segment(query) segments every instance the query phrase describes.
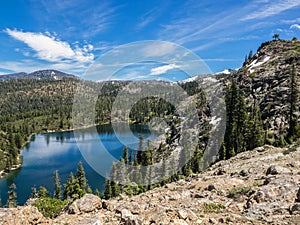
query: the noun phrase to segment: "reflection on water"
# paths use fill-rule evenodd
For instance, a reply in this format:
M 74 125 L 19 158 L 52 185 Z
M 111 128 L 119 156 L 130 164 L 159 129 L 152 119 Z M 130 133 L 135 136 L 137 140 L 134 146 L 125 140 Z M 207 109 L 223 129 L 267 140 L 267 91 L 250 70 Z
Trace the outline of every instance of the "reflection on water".
M 24 204 L 26 200 L 30 196 L 32 187 L 45 186 L 52 194 L 54 189 L 53 176 L 53 172 L 58 169 L 61 180 L 61 183 L 65 183 L 70 172 L 75 173 L 79 161 L 83 162 L 89 184 L 93 190 L 97 188 L 102 191 L 104 187 L 104 178 L 97 173 L 87 164 L 78 148 L 73 132 L 66 132 L 62 133 L 40 134 L 32 136 L 31 142 L 22 150 L 23 163 L 23 167 L 10 173 L 7 177 L 0 180 L 0 191 L 2 204 L 5 205 L 6 203 L 8 188 L 14 182 L 17 187 L 17 200 L 20 205 Z M 117 138 L 110 124 L 97 127 L 98 134 L 93 133 L 91 129 L 86 129 L 81 131 L 81 135 L 80 142 L 84 143 L 84 148 L 81 147 L 81 151 L 88 151 L 93 160 L 102 165 L 109 171 L 111 162 L 104 157 L 103 149 L 99 147 L 99 138 L 108 151 L 115 159 L 119 159 L 122 155 L 124 145 L 134 148 L 138 143 L 137 138 L 140 133 L 146 138 L 154 139 L 155 135 L 150 133 L 146 126 L 135 125 L 130 127 L 133 133 L 136 138 L 132 138 L 131 134 L 124 132 L 117 131 L 122 135 L 122 140 L 126 139 L 126 143 L 120 143 Z

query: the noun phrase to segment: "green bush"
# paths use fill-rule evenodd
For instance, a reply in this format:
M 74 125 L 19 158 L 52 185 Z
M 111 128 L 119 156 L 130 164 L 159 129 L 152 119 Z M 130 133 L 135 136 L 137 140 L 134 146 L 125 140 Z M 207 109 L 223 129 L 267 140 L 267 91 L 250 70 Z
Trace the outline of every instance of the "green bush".
M 54 198 L 50 198 L 46 197 L 48 198 L 41 198 L 35 201 L 32 205 L 38 208 L 39 212 L 40 212 L 46 217 L 54 218 L 55 217 L 59 215 L 62 210 L 65 206 L 67 202 L 67 201 L 64 200 L 64 201 Z
M 225 208 L 224 205 L 223 205 L 219 203 L 212 203 L 206 204 L 206 202 L 203 206 L 203 208 L 202 208 L 204 213 L 218 213 L 220 212 Z
M 232 198 L 236 200 L 238 199 L 243 195 L 245 195 L 250 192 L 251 188 L 252 187 L 233 187 L 233 188 L 229 190 L 228 195 L 229 198 Z

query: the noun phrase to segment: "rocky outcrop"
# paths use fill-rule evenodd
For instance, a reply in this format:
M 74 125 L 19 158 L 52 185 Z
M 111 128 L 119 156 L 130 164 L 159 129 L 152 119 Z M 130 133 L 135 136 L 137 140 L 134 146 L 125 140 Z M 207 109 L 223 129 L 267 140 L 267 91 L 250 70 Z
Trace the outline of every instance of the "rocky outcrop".
M 237 84 L 245 97 L 248 105 L 258 105 L 261 111 L 265 130 L 268 130 L 268 138 L 273 139 L 277 139 L 285 133 L 288 125 L 289 95 L 290 76 L 291 74 L 293 62 L 295 60 L 297 72 L 300 74 L 300 41 L 295 40 L 293 41 L 278 40 L 264 43 L 260 46 L 256 54 L 242 68 L 226 77 L 227 82 L 228 81 L 234 80 Z M 298 87 L 300 84 L 300 79 L 297 79 Z M 300 107 L 300 102 L 298 101 L 297 106 Z
M 19 207 L 15 209 L 0 209 L 0 224 L 70 224 L 74 225 L 125 224 L 131 225 L 142 224 L 232 224 L 300 224 L 299 186 L 300 182 L 300 147 L 291 146 L 287 148 L 277 148 L 270 146 L 263 146 L 247 152 L 242 153 L 226 161 L 219 162 L 201 174 L 194 174 L 189 177 L 139 195 L 131 197 L 124 195 L 108 200 L 103 200 L 93 195 L 88 194 L 72 203 L 67 210 L 54 219 L 44 218 L 35 207 L 29 206 Z

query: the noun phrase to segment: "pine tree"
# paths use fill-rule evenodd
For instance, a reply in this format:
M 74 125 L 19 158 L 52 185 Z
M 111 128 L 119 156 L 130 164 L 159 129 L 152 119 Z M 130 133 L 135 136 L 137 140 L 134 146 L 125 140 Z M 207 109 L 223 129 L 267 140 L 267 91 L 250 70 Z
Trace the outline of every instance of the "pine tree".
M 76 179 L 78 179 L 79 183 L 80 186 L 82 190 L 85 190 L 87 186 L 87 182 L 84 169 L 81 160 L 78 165 L 77 171 L 76 174 Z
M 295 60 L 293 60 L 292 67 L 292 69 L 290 77 L 290 88 L 289 102 L 290 106 L 289 111 L 289 126 L 287 134 L 287 138 L 286 138 L 289 143 L 293 142 L 294 138 L 300 135 L 300 131 L 298 123 L 297 112 L 298 91 L 297 82 L 297 65 Z
M 138 151 L 136 157 L 137 164 L 141 164 L 143 157 L 143 149 L 144 139 L 143 135 L 139 135 L 139 142 Z
M 38 194 L 36 188 L 37 187 L 33 187 L 31 188 L 32 190 L 30 198 L 38 198 Z
M 90 194 L 94 193 L 93 192 L 90 186 L 88 185 L 87 184 L 86 193 Z
M 115 197 L 119 195 L 120 193 L 120 188 L 117 182 L 117 168 L 115 163 L 113 161 L 112 165 L 111 174 L 111 179 L 110 183 L 111 189 L 111 197 Z
M 260 109 L 254 104 L 253 108 L 250 114 L 249 121 L 248 120 L 249 131 L 247 141 L 247 147 L 250 151 L 251 150 L 264 144 L 264 137 L 265 131 L 264 133 L 263 125 L 261 117 Z
M 100 197 L 100 193 L 98 189 L 96 188 L 94 192 L 94 195 L 98 196 L 99 197 Z
M 105 182 L 105 188 L 103 198 L 106 199 L 110 199 L 112 196 L 112 191 L 111 184 L 110 180 L 107 179 Z
M 55 187 L 54 198 L 60 199 L 61 197 L 61 186 L 59 176 L 57 169 L 54 173 L 54 181 Z
M 41 198 L 46 198 L 50 196 L 48 191 L 44 186 L 40 186 L 39 189 L 38 196 Z
M 246 104 L 245 104 L 243 96 L 239 94 L 237 85 L 233 82 L 227 91 L 225 98 L 227 119 L 226 122 L 226 129 L 224 139 L 224 145 L 226 152 L 225 159 L 228 159 L 238 153 L 246 150 L 246 140 L 245 133 L 247 133 L 247 124 L 248 118 Z M 225 153 L 219 152 L 219 156 Z M 220 149 L 219 151 L 224 151 L 224 149 Z
M 10 208 L 16 207 L 17 205 L 17 200 L 16 202 L 17 195 L 15 191 L 16 190 L 16 186 L 14 183 L 10 185 L 8 193 L 7 207 Z
M 76 177 L 75 179 L 72 172 L 71 172 L 68 179 L 67 183 L 64 186 L 64 195 L 63 193 L 64 199 L 70 199 L 72 200 L 81 198 L 85 193 L 86 193 L 84 189 L 81 188 L 79 180 Z
M 128 150 L 127 146 L 124 146 L 123 152 L 123 156 L 124 162 L 127 166 L 128 163 L 128 158 L 129 160 L 128 154 Z

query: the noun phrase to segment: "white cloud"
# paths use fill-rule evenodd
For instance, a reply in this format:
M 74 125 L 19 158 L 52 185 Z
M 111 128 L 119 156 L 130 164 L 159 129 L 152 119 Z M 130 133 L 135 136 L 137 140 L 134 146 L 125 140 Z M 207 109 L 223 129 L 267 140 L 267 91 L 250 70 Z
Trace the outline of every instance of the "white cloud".
M 90 45 L 86 45 L 81 48 L 77 45 L 73 49 L 68 42 L 62 41 L 53 36 L 49 36 L 49 33 L 47 34 L 28 32 L 26 32 L 15 30 L 6 29 L 5 32 L 9 35 L 15 39 L 23 42 L 28 45 L 31 49 L 35 51 L 38 58 L 44 60 L 51 62 L 58 62 L 62 60 L 70 60 L 80 62 L 90 62 L 94 60 L 94 56 L 91 52 L 94 46 Z
M 276 15 L 282 12 L 296 7 L 300 5 L 300 1 L 298 0 L 282 0 L 278 1 L 271 1 L 270 4 L 266 4 L 262 9 L 251 13 L 247 15 L 241 19 L 242 21 L 256 19 L 260 19 L 275 15 Z
M 290 30 L 291 29 L 295 28 L 300 30 L 300 25 L 298 24 L 294 24 L 290 26 Z
M 163 74 L 172 69 L 178 68 L 180 67 L 174 64 L 168 64 L 170 65 L 159 66 L 161 67 L 152 68 L 151 71 L 150 75 L 158 75 Z

